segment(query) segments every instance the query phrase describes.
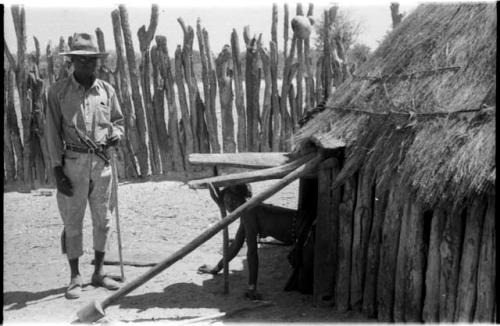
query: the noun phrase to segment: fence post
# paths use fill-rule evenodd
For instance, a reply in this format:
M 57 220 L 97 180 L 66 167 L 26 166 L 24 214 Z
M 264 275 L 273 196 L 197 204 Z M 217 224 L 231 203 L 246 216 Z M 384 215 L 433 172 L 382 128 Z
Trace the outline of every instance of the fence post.
M 32 177 L 31 144 L 31 113 L 28 101 L 27 77 L 26 56 L 26 42 L 25 19 L 25 13 L 24 8 L 17 5 L 12 5 L 11 10 L 17 38 L 17 58 L 16 77 L 18 92 L 20 100 L 21 116 L 23 131 L 23 159 L 22 163 L 23 167 L 23 181 L 25 186 L 31 187 L 33 179 Z
M 178 45 L 175 52 L 175 78 L 179 100 L 182 119 L 181 120 L 181 126 L 180 130 L 181 138 L 182 143 L 185 150 L 184 153 L 184 165 L 187 171 L 191 171 L 191 166 L 188 160 L 189 154 L 194 153 L 195 147 L 194 139 L 195 137 L 193 133 L 194 131 L 191 127 L 191 122 L 184 83 L 184 79 L 183 75 L 184 73 L 182 69 L 182 50 L 180 45 Z
M 158 35 L 156 38 L 157 48 L 159 56 L 160 70 L 163 81 L 163 88 L 167 97 L 168 109 L 168 129 L 167 134 L 169 143 L 167 157 L 172 157 L 173 170 L 178 171 L 184 171 L 184 164 L 183 153 L 185 150 L 181 144 L 178 122 L 177 108 L 175 99 L 174 82 L 171 63 L 167 47 L 167 41 L 166 37 Z
M 302 87 L 304 67 L 304 51 L 303 44 L 304 46 L 304 41 L 301 37 L 297 37 L 297 58 L 298 68 L 296 76 L 296 88 L 297 92 L 295 100 L 295 111 L 292 115 L 293 124 L 292 131 L 294 131 L 298 123 L 302 116 L 303 98 L 303 87 Z M 296 16 L 303 16 L 303 9 L 301 3 L 297 3 L 296 12 Z
M 271 148 L 272 130 L 272 123 L 271 116 L 272 112 L 271 103 L 271 84 L 270 59 L 269 54 L 259 43 L 259 48 L 260 56 L 262 63 L 262 68 L 264 76 L 265 84 L 263 100 L 263 106 L 261 124 L 261 152 L 269 152 Z
M 149 48 L 154 36 L 158 22 L 158 6 L 153 4 L 151 11 L 150 23 L 147 30 L 146 29 L 145 25 L 140 27 L 137 33 L 139 41 L 139 46 L 141 53 L 141 61 L 139 67 L 142 90 L 142 96 L 144 103 L 144 110 L 146 121 L 149 140 L 148 144 L 149 148 L 150 159 L 152 174 L 155 175 L 161 174 L 161 166 L 156 124 L 153 122 L 154 108 L 152 104 L 150 74 L 150 53 Z
M 125 142 L 126 150 L 124 150 L 125 175 L 128 176 L 136 177 L 141 173 L 139 161 L 140 157 L 139 146 L 140 148 L 139 136 L 135 120 L 135 113 L 133 108 L 129 91 L 129 86 L 127 76 L 125 70 L 125 62 L 123 46 L 123 41 L 121 27 L 121 19 L 119 9 L 114 9 L 111 14 L 117 59 L 115 71 L 117 71 L 119 78 L 116 80 L 119 85 L 119 91 L 121 99 L 121 106 L 125 121 L 124 127 L 125 135 Z
M 214 103 L 212 100 L 212 93 L 217 91 L 215 90 L 211 78 L 212 72 L 209 67 L 209 62 L 211 59 L 211 55 L 206 46 L 206 42 L 208 39 L 208 34 L 205 39 L 201 26 L 200 20 L 198 17 L 196 29 L 196 34 L 198 39 L 199 51 L 202 68 L 202 78 L 204 98 L 205 108 L 205 116 L 208 132 L 209 140 L 212 152 L 216 153 L 220 152 L 220 146 L 219 148 L 217 129 Z
M 313 73 L 311 67 L 312 61 L 310 55 L 310 36 L 304 39 L 304 53 L 305 69 L 306 73 L 305 80 L 306 91 L 305 100 L 305 106 L 311 108 L 315 107 L 314 83 Z M 307 17 L 313 17 L 314 4 L 310 2 L 308 10 Z
M 139 146 L 137 149 L 138 158 L 142 177 L 146 177 L 150 174 L 149 163 L 149 145 L 148 128 L 145 113 L 139 88 L 138 73 L 136 64 L 135 55 L 131 33 L 128 18 L 128 13 L 126 7 L 123 5 L 119 5 L 120 20 L 122 29 L 125 47 L 125 51 L 127 59 L 130 78 L 133 105 L 135 114 Z
M 240 58 L 240 51 L 238 34 L 234 28 L 231 35 L 231 44 L 233 63 L 234 86 L 235 90 L 235 104 L 238 117 L 238 122 L 237 139 L 238 151 L 243 152 L 247 151 L 246 135 L 247 133 L 246 127 L 247 125 L 243 90 L 241 65 Z
M 259 53 L 257 47 L 257 40 L 254 35 L 251 39 L 250 34 L 249 26 L 245 26 L 244 32 L 246 47 L 246 56 L 245 81 L 246 101 L 247 105 L 246 109 L 247 125 L 247 151 L 257 152 L 259 151 L 258 128 L 258 122 L 260 114 L 259 101 L 260 80 L 260 76 L 258 64 L 258 57 Z
M 234 139 L 234 122 L 232 110 L 232 105 L 234 96 L 231 85 L 232 85 L 232 75 L 229 70 L 229 67 L 231 59 L 231 48 L 227 45 L 225 45 L 215 62 L 217 77 L 219 88 L 219 96 L 221 108 L 221 120 L 223 147 L 223 152 L 236 152 L 236 145 Z
M 4 183 L 10 183 L 14 181 L 16 176 L 15 161 L 14 151 L 12 138 L 11 136 L 12 132 L 10 128 L 9 114 L 8 113 L 11 109 L 9 106 L 9 97 L 12 96 L 8 93 L 14 89 L 10 90 L 9 84 L 11 76 L 10 69 L 6 71 L 4 69 L 4 167 L 5 165 Z
M 173 168 L 172 155 L 173 148 L 170 136 L 167 132 L 167 128 L 165 122 L 165 97 L 166 81 L 163 77 L 165 74 L 162 68 L 162 54 L 159 45 L 158 36 L 156 36 L 156 45 L 153 45 L 150 52 L 152 66 L 153 80 L 153 86 L 154 92 L 152 101 L 153 109 L 153 114 L 154 114 L 152 123 L 155 125 L 157 131 L 159 155 L 161 161 L 162 173 L 165 174 Z

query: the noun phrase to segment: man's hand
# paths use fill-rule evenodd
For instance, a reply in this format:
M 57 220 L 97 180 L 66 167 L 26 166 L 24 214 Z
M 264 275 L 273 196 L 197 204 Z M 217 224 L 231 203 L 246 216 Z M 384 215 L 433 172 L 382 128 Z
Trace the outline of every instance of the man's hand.
M 58 166 L 54 167 L 54 174 L 56 179 L 57 189 L 60 192 L 65 195 L 69 197 L 73 196 L 73 188 L 71 182 L 68 177 L 64 174 L 62 166 Z
M 117 146 L 120 140 L 120 136 L 116 134 L 112 133 L 110 137 L 109 135 L 106 141 L 106 146 L 108 147 L 112 147 Z

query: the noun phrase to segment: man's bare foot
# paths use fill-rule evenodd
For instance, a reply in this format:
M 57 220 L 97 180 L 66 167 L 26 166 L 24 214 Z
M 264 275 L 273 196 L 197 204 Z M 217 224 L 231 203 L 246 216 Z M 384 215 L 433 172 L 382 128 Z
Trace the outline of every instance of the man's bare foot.
M 203 265 L 198 268 L 198 273 L 203 274 L 208 274 L 217 275 L 218 273 L 218 269 L 217 271 L 216 267 L 211 266 L 207 265 Z
M 245 293 L 244 295 L 246 299 L 253 300 L 262 300 L 262 295 L 259 293 L 254 289 L 252 289 L 254 290 L 248 289 Z

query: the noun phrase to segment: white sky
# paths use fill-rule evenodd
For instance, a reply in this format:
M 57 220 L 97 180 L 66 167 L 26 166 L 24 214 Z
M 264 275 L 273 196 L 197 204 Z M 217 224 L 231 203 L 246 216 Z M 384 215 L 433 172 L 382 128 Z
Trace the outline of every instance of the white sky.
M 48 1 L 8 0 L 2 2 L 6 5 L 4 20 L 4 37 L 11 51 L 15 52 L 17 47 L 10 9 L 10 3 L 21 3 L 25 5 L 28 48 L 29 52 L 34 49 L 33 35 L 38 38 L 43 54 L 49 41 L 54 45 L 58 44 L 60 36 L 68 37 L 76 32 L 94 33 L 97 26 L 103 30 L 107 50 L 114 49 L 114 41 L 112 29 L 111 12 L 118 7 L 118 3 L 126 3 L 134 45 L 138 49 L 137 30 L 143 25 L 148 26 L 152 2 L 127 0 L 118 2 L 90 0 L 76 2 L 47 0 Z M 190 25 L 196 30 L 196 19 L 200 17 L 202 26 L 206 28 L 209 34 L 211 49 L 214 54 L 219 53 L 224 44 L 230 43 L 230 35 L 234 27 L 237 31 L 240 39 L 240 49 L 243 44 L 242 32 L 245 25 L 249 25 L 251 34 L 263 33 L 263 42 L 267 45 L 270 39 L 272 4 L 278 3 L 278 45 L 281 50 L 283 46 L 283 37 L 284 1 L 244 0 L 179 0 L 158 2 L 160 10 L 159 22 L 156 33 L 167 37 L 169 53 L 172 57 L 177 44 L 182 44 L 182 31 L 177 21 L 177 17 L 182 17 L 186 24 Z M 357 41 L 375 49 L 381 39 L 391 27 L 390 2 L 378 0 L 366 1 L 349 1 L 334 1 L 355 20 L 361 22 L 361 33 Z M 314 4 L 314 17 L 318 18 L 334 2 L 325 0 L 310 1 Z M 400 12 L 408 13 L 419 4 L 415 1 L 400 1 Z M 290 19 L 294 16 L 297 2 L 288 2 L 290 15 Z M 310 2 L 302 2 L 305 14 Z M 197 38 L 194 39 L 194 49 L 198 50 Z

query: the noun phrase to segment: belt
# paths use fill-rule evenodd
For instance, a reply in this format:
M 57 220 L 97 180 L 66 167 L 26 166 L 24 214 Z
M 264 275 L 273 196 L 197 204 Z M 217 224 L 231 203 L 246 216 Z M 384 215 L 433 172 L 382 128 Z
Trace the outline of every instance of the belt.
M 92 154 L 95 153 L 95 150 L 91 148 L 84 147 L 80 147 L 66 144 L 65 147 L 66 150 L 68 150 L 80 153 L 88 153 Z M 106 150 L 106 146 L 102 146 L 101 150 L 104 152 Z

